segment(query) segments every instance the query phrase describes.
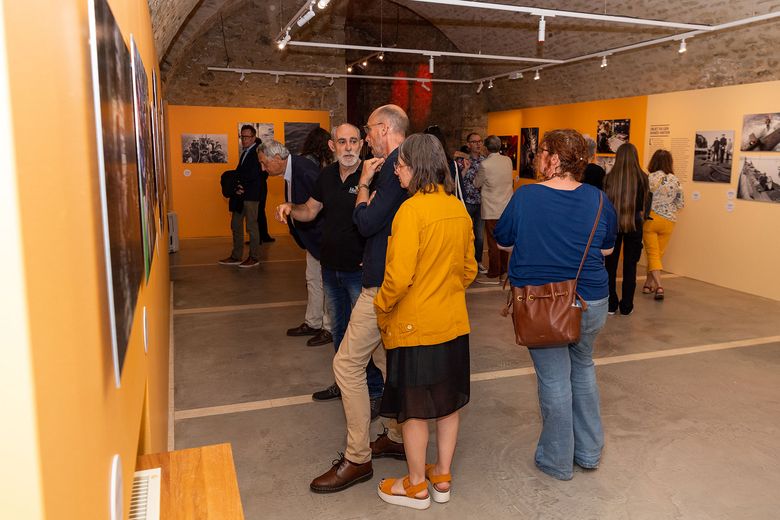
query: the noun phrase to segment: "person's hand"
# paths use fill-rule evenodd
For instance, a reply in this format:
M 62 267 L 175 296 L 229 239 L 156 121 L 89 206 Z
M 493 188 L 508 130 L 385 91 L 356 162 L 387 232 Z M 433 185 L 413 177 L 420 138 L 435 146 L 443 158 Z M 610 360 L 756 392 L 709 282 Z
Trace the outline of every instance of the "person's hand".
M 283 203 L 277 206 L 275 213 L 276 220 L 282 223 L 287 223 L 287 218 L 290 214 L 292 210 L 292 203 Z
M 464 170 L 466 170 L 470 169 L 472 163 L 470 159 L 466 158 L 464 158 L 463 161 L 463 166 Z
M 377 171 L 381 168 L 385 161 L 385 158 L 373 158 L 367 160 L 363 162 L 362 169 L 360 177 L 360 184 L 364 184 L 369 185 L 373 179 Z
M 240 195 L 239 196 L 244 194 L 244 189 L 241 187 L 240 187 L 236 189 L 236 195 Z

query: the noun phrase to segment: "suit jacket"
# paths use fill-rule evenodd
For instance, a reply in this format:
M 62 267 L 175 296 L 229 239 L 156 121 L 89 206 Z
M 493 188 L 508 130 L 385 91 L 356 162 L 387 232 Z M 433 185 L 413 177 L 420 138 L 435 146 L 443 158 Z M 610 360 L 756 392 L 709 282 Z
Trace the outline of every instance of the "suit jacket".
M 311 195 L 320 173 L 320 169 L 309 160 L 301 156 L 291 154 L 288 160 L 292 161 L 291 193 L 286 193 L 286 200 L 295 204 L 305 204 Z M 323 221 L 323 214 L 321 211 L 312 222 L 299 222 L 290 217 L 287 222 L 291 234 L 301 248 L 306 250 L 318 260 L 320 259 Z
M 498 153 L 492 153 L 483 160 L 474 179 L 474 186 L 481 189 L 481 219 L 494 220 L 499 219 L 513 194 L 513 172 L 511 159 Z
M 261 177 L 262 175 L 259 160 L 257 153 L 257 141 L 248 148 L 246 152 L 242 152 L 239 162 L 236 168 L 239 180 L 245 191 L 243 196 L 243 200 L 248 201 L 261 201 L 261 191 L 267 191 L 267 186 L 265 181 Z M 267 178 L 267 173 L 264 177 Z
M 239 186 L 239 181 L 237 172 L 234 170 L 229 170 L 222 173 L 220 181 L 221 185 L 222 195 L 229 199 L 229 210 L 232 212 L 241 212 L 243 209 L 243 197 L 236 195 L 236 191 Z

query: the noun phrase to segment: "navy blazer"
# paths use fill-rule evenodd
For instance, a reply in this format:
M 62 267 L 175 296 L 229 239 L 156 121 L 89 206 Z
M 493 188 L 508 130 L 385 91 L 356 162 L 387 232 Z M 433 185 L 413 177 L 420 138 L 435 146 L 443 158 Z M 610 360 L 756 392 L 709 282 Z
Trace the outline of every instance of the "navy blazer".
M 294 204 L 305 204 L 311 196 L 321 170 L 311 161 L 301 156 L 290 154 L 289 159 L 292 163 L 291 193 L 286 198 Z M 301 248 L 306 250 L 319 261 L 321 254 L 321 247 L 323 220 L 323 215 L 321 211 L 312 222 L 299 222 L 290 217 L 287 222 L 291 234 Z
M 266 182 L 261 182 L 261 170 L 259 160 L 257 153 L 257 141 L 251 145 L 246 153 L 242 152 L 239 163 L 236 169 L 240 183 L 244 189 L 243 200 L 248 201 L 260 201 L 261 185 L 266 186 Z

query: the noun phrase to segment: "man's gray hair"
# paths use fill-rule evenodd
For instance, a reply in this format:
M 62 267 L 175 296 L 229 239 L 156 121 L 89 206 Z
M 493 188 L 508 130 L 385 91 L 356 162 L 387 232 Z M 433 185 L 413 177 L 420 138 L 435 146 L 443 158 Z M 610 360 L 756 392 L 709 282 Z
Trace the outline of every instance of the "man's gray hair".
M 335 142 L 337 139 L 336 133 L 339 128 L 343 126 L 347 126 L 352 128 L 357 132 L 358 136 L 359 139 L 360 137 L 360 129 L 356 126 L 350 123 L 344 122 L 346 123 L 341 123 L 333 127 L 333 128 L 330 135 L 331 135 L 331 140 Z
M 384 105 L 376 109 L 377 117 L 390 128 L 394 130 L 395 132 L 405 136 L 409 128 L 409 120 L 407 115 L 403 109 L 396 105 L 388 104 L 389 105 Z
M 589 157 L 593 157 L 594 156 L 596 152 L 597 144 L 595 140 L 589 135 L 584 133 L 583 138 L 585 139 L 588 149 Z
M 279 142 L 275 140 L 265 140 L 258 148 L 258 152 L 263 154 L 270 158 L 277 155 L 283 160 L 287 159 L 290 154 L 289 150 L 284 145 Z
M 490 135 L 485 139 L 484 144 L 488 151 L 492 153 L 496 153 L 500 151 L 501 147 L 501 142 L 500 138 L 495 135 Z

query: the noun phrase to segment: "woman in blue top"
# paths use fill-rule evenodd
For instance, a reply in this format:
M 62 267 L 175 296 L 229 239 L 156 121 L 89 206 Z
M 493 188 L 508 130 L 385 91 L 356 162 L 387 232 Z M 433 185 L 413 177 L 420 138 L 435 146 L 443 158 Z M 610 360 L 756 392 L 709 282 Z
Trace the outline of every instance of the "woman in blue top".
M 539 401 L 543 424 L 535 456 L 536 465 L 542 471 L 560 480 L 571 480 L 575 463 L 584 468 L 596 468 L 599 464 L 603 443 L 598 390 L 592 356 L 594 340 L 606 321 L 609 294 L 607 273 L 604 267 L 604 256 L 610 253 L 615 243 L 617 224 L 615 209 L 601 191 L 590 185 L 580 183 L 588 158 L 587 145 L 581 134 L 573 130 L 554 130 L 544 135 L 537 156 L 537 171 L 542 183 L 523 186 L 516 191 L 495 228 L 495 238 L 501 247 L 514 248 L 507 271 L 512 286 L 539 285 L 575 278 L 602 198 L 603 206 L 595 234 L 578 281 L 577 291 L 589 306 L 582 314 L 580 342 L 561 346 L 529 349 L 537 375 Z

